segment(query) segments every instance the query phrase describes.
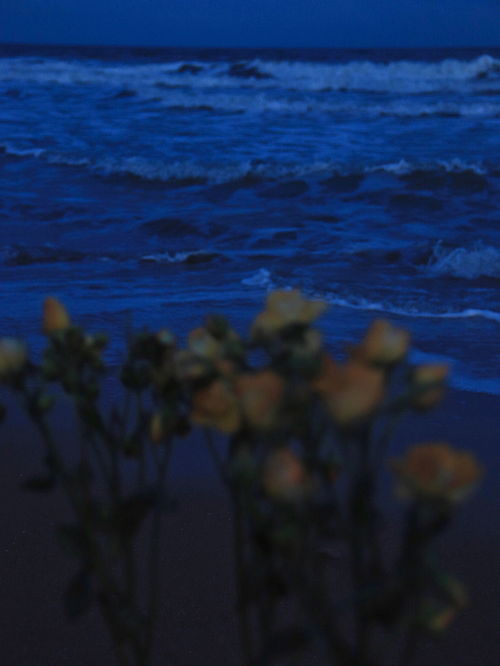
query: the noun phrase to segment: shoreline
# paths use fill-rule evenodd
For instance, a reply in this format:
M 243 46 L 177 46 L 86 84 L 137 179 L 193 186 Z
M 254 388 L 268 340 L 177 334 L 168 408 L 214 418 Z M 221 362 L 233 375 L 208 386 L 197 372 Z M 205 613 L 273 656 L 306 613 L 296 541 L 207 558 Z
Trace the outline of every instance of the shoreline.
M 54 526 L 71 518 L 58 492 L 39 496 L 19 489 L 22 478 L 39 472 L 42 455 L 28 425 L 19 415 L 13 414 L 12 420 L 7 419 L 0 432 L 3 478 L 0 490 L 3 512 L 0 555 L 0 621 L 5 666 L 110 666 L 114 663 L 110 643 L 96 609 L 75 623 L 68 623 L 63 615 L 62 596 L 70 576 L 74 573 L 75 563 L 62 553 L 54 537 Z M 239 665 L 231 545 L 232 518 L 229 504 L 201 438 L 191 436 L 179 442 L 174 453 L 170 477 L 172 494 L 178 499 L 178 509 L 164 518 L 162 562 L 164 574 L 162 607 L 158 623 L 155 666 L 197 666 L 215 664 Z M 471 448 L 487 471 L 482 485 L 468 502 L 458 508 L 452 526 L 440 541 L 438 549 L 449 564 L 448 569 L 465 583 L 471 601 L 440 641 L 425 640 L 419 650 L 415 666 L 427 664 L 462 666 L 500 664 L 500 649 L 496 636 L 500 616 L 496 596 L 500 575 L 494 571 L 494 559 L 500 551 L 500 537 L 493 515 L 500 502 L 500 489 L 495 481 L 500 467 L 500 453 L 496 431 L 499 399 L 491 395 L 450 391 L 442 406 L 420 417 L 411 417 L 397 433 L 398 441 L 390 456 L 418 441 L 447 439 L 458 448 Z M 385 487 L 381 500 L 384 505 L 392 495 L 392 488 Z

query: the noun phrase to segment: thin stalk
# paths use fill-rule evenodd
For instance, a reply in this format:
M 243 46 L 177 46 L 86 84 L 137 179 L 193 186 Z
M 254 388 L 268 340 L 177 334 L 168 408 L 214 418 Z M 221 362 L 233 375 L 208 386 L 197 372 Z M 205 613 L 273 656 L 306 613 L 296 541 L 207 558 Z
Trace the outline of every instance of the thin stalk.
M 230 480 L 228 477 L 227 472 L 225 468 L 224 462 L 215 444 L 212 432 L 208 428 L 204 428 L 203 432 L 205 437 L 206 444 L 222 483 L 228 487 L 230 486 Z
M 235 566 L 237 594 L 237 602 L 240 638 L 243 655 L 243 660 L 244 666 L 251 666 L 253 662 L 253 644 L 251 627 L 247 601 L 248 597 L 246 579 L 245 554 L 245 536 L 241 498 L 236 491 L 233 490 L 232 494 L 234 510 L 233 549 L 235 556 Z
M 148 608 L 145 632 L 144 649 L 143 655 L 144 661 L 142 666 L 147 666 L 151 657 L 154 630 L 158 612 L 159 603 L 161 588 L 161 576 L 159 576 L 160 552 L 161 541 L 162 503 L 166 481 L 167 471 L 173 446 L 170 440 L 165 446 L 163 450 L 163 455 L 159 457 L 158 465 L 157 488 L 157 499 L 153 515 L 150 536 L 149 561 L 148 572 L 149 570 L 149 593 Z

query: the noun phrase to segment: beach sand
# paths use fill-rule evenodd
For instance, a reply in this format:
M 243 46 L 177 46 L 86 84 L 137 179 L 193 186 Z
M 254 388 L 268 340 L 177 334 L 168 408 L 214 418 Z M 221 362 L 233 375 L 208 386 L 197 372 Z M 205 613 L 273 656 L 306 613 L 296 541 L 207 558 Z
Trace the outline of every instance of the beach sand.
M 62 553 L 54 537 L 55 525 L 71 520 L 69 510 L 58 492 L 47 495 L 31 494 L 18 488 L 23 479 L 40 471 L 41 447 L 30 427 L 15 411 L 0 430 L 1 477 L 0 492 L 1 531 L 0 536 L 0 637 L 3 666 L 113 666 L 112 648 L 98 612 L 93 610 L 75 623 L 67 623 L 62 608 L 62 597 L 69 578 L 75 572 L 75 563 Z M 192 436 L 178 445 L 171 471 L 171 489 L 179 504 L 177 511 L 166 516 L 163 533 L 162 567 L 164 574 L 161 614 L 158 623 L 155 666 L 239 666 L 231 544 L 231 513 L 227 499 L 200 439 Z M 484 483 L 472 498 L 458 511 L 451 529 L 444 535 L 438 548 L 449 568 L 468 587 L 470 604 L 440 641 L 425 640 L 417 654 L 416 666 L 495 666 L 500 663 L 498 632 L 500 613 L 498 603 L 500 537 L 498 527 L 500 448 L 498 421 L 500 399 L 488 395 L 451 391 L 441 407 L 419 418 L 411 417 L 398 433 L 395 453 L 414 443 L 425 440 L 446 439 L 458 447 L 472 449 L 486 468 Z M 71 439 L 71 434 L 61 422 L 61 433 Z M 396 666 L 390 656 L 384 666 Z

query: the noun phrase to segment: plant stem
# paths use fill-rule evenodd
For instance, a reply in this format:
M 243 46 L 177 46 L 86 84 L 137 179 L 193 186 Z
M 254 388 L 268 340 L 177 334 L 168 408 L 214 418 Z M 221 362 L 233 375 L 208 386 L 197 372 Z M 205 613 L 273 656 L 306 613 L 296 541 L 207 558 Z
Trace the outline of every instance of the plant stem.
M 243 660 L 244 666 L 251 666 L 253 661 L 253 645 L 249 614 L 248 613 L 248 597 L 246 580 L 245 561 L 245 539 L 241 496 L 236 488 L 232 493 L 234 512 L 233 545 L 235 560 L 237 595 L 237 604 L 241 645 L 243 653 Z

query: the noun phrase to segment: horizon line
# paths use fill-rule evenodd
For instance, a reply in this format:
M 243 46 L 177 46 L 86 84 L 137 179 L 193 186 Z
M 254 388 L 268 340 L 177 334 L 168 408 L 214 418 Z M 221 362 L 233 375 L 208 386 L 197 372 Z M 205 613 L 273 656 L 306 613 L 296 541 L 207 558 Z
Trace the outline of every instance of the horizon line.
M 234 50 L 289 50 L 293 49 L 300 50 L 371 50 L 375 49 L 394 50 L 415 50 L 450 49 L 474 50 L 481 49 L 500 49 L 500 45 L 485 44 L 473 45 L 442 45 L 394 45 L 348 46 L 318 46 L 296 45 L 292 46 L 272 45 L 261 46 L 241 45 L 192 45 L 182 44 L 156 45 L 113 43 L 108 44 L 100 43 L 93 44 L 87 43 L 26 42 L 8 41 L 0 41 L 0 46 L 35 47 L 86 48 L 103 48 L 146 49 L 150 50 L 161 49 L 190 49 L 213 50 L 219 49 Z

